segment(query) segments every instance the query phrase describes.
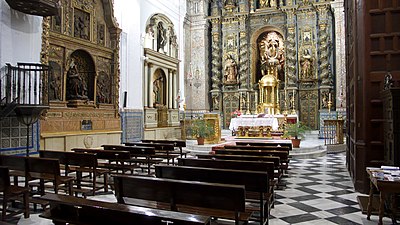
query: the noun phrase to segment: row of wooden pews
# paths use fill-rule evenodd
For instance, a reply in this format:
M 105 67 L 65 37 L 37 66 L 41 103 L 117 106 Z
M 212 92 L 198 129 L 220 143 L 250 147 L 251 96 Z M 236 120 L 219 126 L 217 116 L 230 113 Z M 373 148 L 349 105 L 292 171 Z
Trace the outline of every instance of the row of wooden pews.
M 155 165 L 156 178 L 149 177 L 127 176 L 120 175 L 114 176 L 117 200 L 121 203 L 175 211 L 205 215 L 215 218 L 232 219 L 237 224 L 246 224 L 250 220 L 257 220 L 261 224 L 268 224 L 270 207 L 273 207 L 274 195 L 273 188 L 282 174 L 280 156 L 233 155 L 234 159 L 215 159 L 218 154 L 214 154 L 210 154 L 211 158 L 207 157 L 203 159 L 178 158 L 178 166 L 160 165 Z M 240 187 L 245 194 L 235 193 L 231 186 Z
M 54 224 L 60 225 L 73 224 L 88 225 L 111 224 L 128 225 L 132 224 L 149 225 L 163 225 L 167 224 L 182 225 L 211 225 L 211 218 L 207 216 L 202 216 L 164 210 L 147 208 L 143 207 L 131 206 L 125 204 L 105 202 L 101 201 L 78 198 L 71 196 L 51 194 L 47 194 L 41 198 L 51 203 L 49 209 L 39 216 L 52 220 Z

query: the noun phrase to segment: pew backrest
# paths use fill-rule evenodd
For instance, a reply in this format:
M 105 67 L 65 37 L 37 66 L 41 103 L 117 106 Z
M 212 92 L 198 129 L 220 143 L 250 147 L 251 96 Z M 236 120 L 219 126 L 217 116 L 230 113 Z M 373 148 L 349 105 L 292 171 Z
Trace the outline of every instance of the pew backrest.
M 186 147 L 186 141 L 184 140 L 155 140 L 145 139 L 140 140 L 144 143 L 161 143 L 172 144 L 176 147 L 183 148 L 181 147 Z
M 237 212 L 245 212 L 245 189 L 243 185 L 233 185 L 199 182 L 183 181 L 159 178 L 134 176 L 114 175 L 115 194 L 119 203 L 125 203 L 124 197 L 167 203 L 170 204 L 171 210 L 175 210 L 178 204 L 187 206 L 226 210 Z
M 201 167 L 211 168 L 230 169 L 239 170 L 260 171 L 264 171 L 268 173 L 269 179 L 273 180 L 274 170 L 274 163 L 272 162 L 253 161 L 233 160 L 210 159 L 204 159 L 184 158 L 178 158 L 178 166 Z
M 166 143 L 153 143 L 135 142 L 125 142 L 127 143 L 123 143 L 127 146 L 138 146 L 153 147 L 157 150 L 167 151 L 171 151 L 175 150 L 175 148 L 174 144 Z
M 244 185 L 247 192 L 248 191 L 268 193 L 269 189 L 269 181 L 267 172 L 240 170 L 225 169 L 207 168 L 195 167 L 179 166 L 155 165 L 155 171 L 156 177 L 162 178 L 182 180 L 198 181 L 214 183 Z
M 41 214 L 40 216 L 58 222 L 61 224 L 76 224 L 87 225 L 110 224 L 128 225 L 132 224 L 149 225 L 164 225 L 168 223 L 176 225 L 207 225 L 211 224 L 209 216 L 194 215 L 185 213 L 167 211 L 165 210 L 153 209 L 135 206 L 131 206 L 122 204 L 79 198 L 65 195 L 47 194 L 40 198 L 51 203 L 50 204 L 50 209 Z

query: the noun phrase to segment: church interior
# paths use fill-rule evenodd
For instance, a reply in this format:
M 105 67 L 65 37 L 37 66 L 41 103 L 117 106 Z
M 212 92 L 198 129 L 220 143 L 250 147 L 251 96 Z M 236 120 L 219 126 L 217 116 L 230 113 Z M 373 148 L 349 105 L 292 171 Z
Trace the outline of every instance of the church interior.
M 2 224 L 269 224 L 273 225 L 294 224 L 396 224 L 400 217 L 398 202 L 400 198 L 400 25 L 400 0 L 92 0 L 0 0 L 0 191 L 2 195 Z

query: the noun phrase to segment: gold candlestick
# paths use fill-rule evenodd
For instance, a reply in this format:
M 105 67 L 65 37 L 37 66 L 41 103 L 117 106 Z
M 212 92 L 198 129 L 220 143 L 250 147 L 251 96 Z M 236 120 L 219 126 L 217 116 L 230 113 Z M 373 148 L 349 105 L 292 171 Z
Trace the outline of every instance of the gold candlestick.
M 293 93 L 291 101 L 292 105 L 292 109 L 291 114 L 294 115 L 296 114 L 295 105 L 295 92 L 293 89 L 292 93 Z

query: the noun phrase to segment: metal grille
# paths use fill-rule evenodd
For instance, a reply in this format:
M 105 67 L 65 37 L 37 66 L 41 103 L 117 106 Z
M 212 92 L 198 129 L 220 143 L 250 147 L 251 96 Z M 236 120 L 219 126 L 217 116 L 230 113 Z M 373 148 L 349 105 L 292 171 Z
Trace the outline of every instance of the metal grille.
M 18 63 L 17 66 L 13 66 L 10 64 L 6 64 L 4 71 L 1 75 L 0 84 L 1 89 L 0 92 L 1 105 L 6 105 L 12 103 L 22 105 L 48 105 L 48 97 L 47 93 L 48 89 L 47 85 L 48 83 L 48 77 L 50 70 L 48 66 L 40 64 Z

